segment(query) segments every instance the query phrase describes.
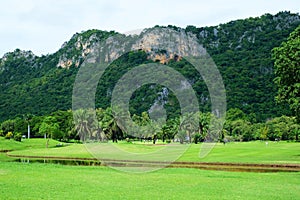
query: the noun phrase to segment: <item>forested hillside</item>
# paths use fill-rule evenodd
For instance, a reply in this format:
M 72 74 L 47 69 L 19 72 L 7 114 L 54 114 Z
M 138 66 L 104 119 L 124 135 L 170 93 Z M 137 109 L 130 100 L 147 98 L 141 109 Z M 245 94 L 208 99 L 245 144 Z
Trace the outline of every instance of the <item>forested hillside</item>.
M 263 121 L 267 119 L 289 113 L 288 106 L 275 104 L 276 89 L 274 82 L 273 61 L 271 57 L 271 50 L 275 47 L 279 46 L 300 23 L 300 15 L 287 12 L 282 12 L 275 15 L 266 14 L 260 17 L 238 20 L 212 27 L 187 26 L 184 31 L 194 33 L 214 60 L 222 75 L 226 87 L 228 108 L 239 108 L 251 117 L 251 121 Z M 58 110 L 67 110 L 72 108 L 72 90 L 76 74 L 84 60 L 91 51 L 94 44 L 104 40 L 118 33 L 96 30 L 91 30 L 75 34 L 68 42 L 64 43 L 59 51 L 51 55 L 36 56 L 30 51 L 26 52 L 18 49 L 4 55 L 0 61 L 0 121 L 28 114 L 45 115 Z M 155 62 L 147 59 L 147 55 L 142 51 L 125 54 L 111 64 L 98 85 L 96 96 L 96 107 L 107 108 L 110 104 L 111 90 L 118 79 L 133 66 L 143 63 Z M 160 86 L 153 87 L 146 85 L 134 93 L 131 103 L 131 112 L 139 114 L 149 110 L 158 99 L 166 100 L 165 106 L 171 115 L 177 113 L 178 101 L 171 92 Z M 177 70 L 187 78 L 197 93 L 202 111 L 208 112 L 210 108 L 208 92 L 204 83 L 200 81 L 195 81 L 192 67 L 184 60 L 169 62 L 169 65 Z M 182 29 L 174 26 L 167 26 L 172 29 Z
M 275 47 L 280 46 L 281 42 L 286 40 L 289 35 L 300 23 L 299 15 L 291 14 L 287 12 L 282 12 L 273 16 L 269 14 L 264 15 L 259 18 L 251 18 L 243 20 L 232 21 L 228 23 L 213 27 L 197 28 L 189 25 L 186 30 L 194 33 L 198 36 L 200 43 L 203 43 L 221 71 L 226 87 L 228 108 L 239 108 L 248 114 L 255 113 L 259 121 L 275 116 L 279 116 L 283 114 L 288 114 L 289 112 L 286 106 L 277 105 L 274 99 L 277 90 L 273 82 L 274 77 L 273 64 L 271 57 L 271 50 Z

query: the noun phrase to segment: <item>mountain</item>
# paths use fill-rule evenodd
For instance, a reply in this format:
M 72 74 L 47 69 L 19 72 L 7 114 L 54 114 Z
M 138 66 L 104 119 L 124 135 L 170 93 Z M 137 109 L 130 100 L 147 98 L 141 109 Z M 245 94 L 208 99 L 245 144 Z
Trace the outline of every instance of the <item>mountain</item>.
M 170 25 L 166 27 L 155 27 L 179 31 L 183 31 L 195 35 L 199 41 L 214 60 L 224 80 L 227 98 L 228 108 L 239 108 L 252 117 L 254 121 L 261 121 L 284 114 L 289 114 L 288 106 L 282 105 L 276 105 L 274 98 L 276 94 L 276 88 L 274 83 L 273 62 L 271 56 L 271 50 L 281 44 L 296 27 L 300 25 L 300 15 L 287 12 L 281 12 L 275 15 L 267 14 L 260 17 L 238 20 L 216 26 L 206 27 L 187 26 L 186 28 L 175 27 Z M 49 55 L 37 56 L 30 51 L 24 51 L 17 49 L 13 52 L 6 53 L 0 60 L 0 121 L 25 114 L 44 115 L 59 110 L 67 110 L 72 108 L 72 99 L 73 85 L 78 71 L 85 60 L 95 47 L 101 45 L 107 38 L 119 34 L 113 31 L 90 30 L 74 34 L 71 39 L 63 44 L 59 51 Z M 192 85 L 197 94 L 202 111 L 210 111 L 210 100 L 208 91 L 204 82 L 195 78 L 195 69 L 184 59 L 170 59 L 170 55 L 166 55 L 162 52 L 154 59 L 142 49 L 139 51 L 126 53 L 112 63 L 105 72 L 97 87 L 96 98 L 96 106 L 104 108 L 109 107 L 112 90 L 117 81 L 134 66 L 145 63 L 158 62 L 168 64 L 186 77 Z M 163 86 L 148 84 L 135 91 L 131 98 L 130 107 L 131 112 L 139 114 L 144 111 L 151 111 L 154 105 L 162 102 L 163 106 L 167 109 L 169 116 L 179 114 L 179 107 L 178 100 L 172 92 Z

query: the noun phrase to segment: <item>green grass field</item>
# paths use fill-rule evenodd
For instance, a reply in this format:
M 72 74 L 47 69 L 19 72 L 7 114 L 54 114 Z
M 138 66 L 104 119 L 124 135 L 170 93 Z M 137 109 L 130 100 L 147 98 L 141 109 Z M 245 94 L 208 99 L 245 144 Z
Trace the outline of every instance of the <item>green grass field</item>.
M 192 161 L 215 162 L 232 162 L 255 163 L 300 163 L 300 143 L 284 142 L 269 142 L 266 146 L 265 142 L 257 141 L 252 142 L 243 142 L 229 143 L 225 145 L 218 143 L 207 156 L 201 159 L 199 157 L 199 153 L 200 145 L 192 145 L 186 152 L 179 160 L 184 161 Z
M 290 142 L 268 142 L 268 145 L 260 141 L 255 141 L 253 142 L 246 142 L 228 143 L 225 145 L 217 143 L 210 153 L 206 157 L 202 158 L 199 157 L 199 153 L 201 149 L 201 144 L 192 144 L 187 150 L 177 161 L 210 162 L 232 162 L 255 163 L 293 163 L 300 164 L 300 143 Z M 82 144 L 63 144 L 67 146 L 54 148 L 59 142 L 52 140 L 50 142 L 50 148 L 46 149 L 45 146 L 45 141 L 42 139 L 35 139 L 25 140 L 21 143 L 13 141 L 7 141 L 1 137 L 0 139 L 1 149 L 17 149 L 9 153 L 11 155 L 40 156 L 74 157 L 79 158 L 92 158 L 92 156 Z M 151 145 L 151 143 L 141 143 L 129 144 L 125 142 L 119 142 L 117 146 L 127 152 L 144 153 L 155 151 L 164 148 L 164 146 L 156 145 Z
M 24 163 L 10 162 L 13 158 L 8 158 L 4 153 L 0 153 L 0 199 L 300 199 L 300 172 L 265 173 L 217 171 L 182 168 L 165 168 L 157 171 L 145 173 L 127 173 L 114 170 L 108 167 L 78 166 L 69 166 L 56 164 Z M 201 145 L 193 145 L 178 159 L 182 161 L 229 162 L 270 163 L 300 163 L 300 143 L 284 142 L 275 143 L 269 142 L 267 146 L 264 142 L 257 142 L 241 143 L 217 144 L 208 156 L 202 159 L 198 157 Z M 0 138 L 0 150 L 14 150 L 8 153 L 14 155 L 28 155 L 92 158 L 83 144 L 64 144 L 64 147 L 55 147 L 59 142 L 50 140 L 50 148 L 45 149 L 45 139 L 33 139 L 17 142 Z M 119 142 L 117 147 L 130 152 L 148 152 L 155 151 L 163 146 L 139 143 L 131 144 Z
M 300 195 L 300 173 L 255 173 L 235 172 L 207 171 L 194 169 L 168 168 L 154 172 L 141 174 L 124 173 L 105 167 L 67 166 L 51 164 L 32 164 L 0 162 L 0 199 L 256 199 L 299 199 Z

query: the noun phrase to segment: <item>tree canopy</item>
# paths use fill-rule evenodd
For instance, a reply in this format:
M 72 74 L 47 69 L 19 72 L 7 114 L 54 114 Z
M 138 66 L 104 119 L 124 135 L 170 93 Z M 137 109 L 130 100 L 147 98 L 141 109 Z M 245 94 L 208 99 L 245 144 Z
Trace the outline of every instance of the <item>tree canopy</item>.
M 297 29 L 290 34 L 288 40 L 282 43 L 281 46 L 273 49 L 273 57 L 275 61 L 275 73 L 276 77 L 274 80 L 278 87 L 278 93 L 275 99 L 279 102 L 286 102 L 290 105 L 290 109 L 295 113 L 299 123 L 300 119 L 300 25 Z

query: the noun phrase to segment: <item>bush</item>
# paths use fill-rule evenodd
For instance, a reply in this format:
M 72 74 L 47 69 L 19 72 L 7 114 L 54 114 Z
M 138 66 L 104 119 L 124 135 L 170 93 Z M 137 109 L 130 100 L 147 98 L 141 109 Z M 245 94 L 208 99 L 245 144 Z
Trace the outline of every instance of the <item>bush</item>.
M 11 132 L 9 132 L 5 135 L 5 139 L 9 139 L 13 137 L 13 133 Z
M 200 143 L 201 135 L 198 133 L 197 132 L 194 136 L 194 140 L 195 144 L 198 144 L 199 141 Z
M 21 142 L 22 136 L 20 133 L 18 133 L 14 135 L 14 140 L 17 141 Z

